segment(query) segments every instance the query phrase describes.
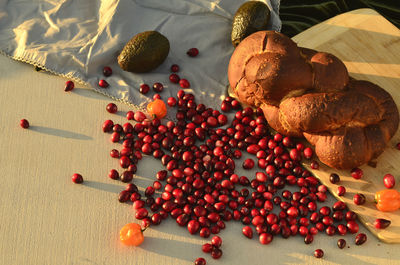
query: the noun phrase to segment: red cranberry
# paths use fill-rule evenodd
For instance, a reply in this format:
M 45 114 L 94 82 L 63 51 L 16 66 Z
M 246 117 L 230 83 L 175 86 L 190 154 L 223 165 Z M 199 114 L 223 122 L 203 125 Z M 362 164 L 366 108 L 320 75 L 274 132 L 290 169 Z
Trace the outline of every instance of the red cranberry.
M 391 223 L 391 221 L 386 219 L 380 218 L 379 218 L 375 220 L 374 223 L 375 228 L 380 229 L 384 229 L 388 227 Z
M 347 221 L 356 220 L 357 216 L 355 212 L 351 211 L 347 211 L 349 212 L 346 212 L 345 216 L 345 220 Z
M 64 91 L 67 92 L 68 92 L 74 89 L 74 82 L 69 80 L 69 82 L 68 80 L 65 84 L 65 88 Z
M 176 105 L 177 101 L 174 97 L 169 97 L 167 100 L 167 102 L 168 106 L 173 107 Z
M 340 180 L 340 178 L 338 174 L 334 173 L 330 174 L 330 175 L 329 179 L 332 184 L 335 184 L 339 182 Z
M 141 220 L 147 217 L 148 216 L 148 212 L 146 208 L 140 208 L 139 210 L 138 208 L 135 214 L 136 219 Z
M 190 86 L 190 84 L 188 80 L 186 79 L 180 79 L 179 82 L 180 87 L 183 88 L 189 88 Z
M 188 56 L 192 57 L 196 57 L 199 53 L 199 50 L 196 48 L 191 48 L 186 52 Z
M 114 149 L 113 148 L 110 152 L 110 156 L 113 158 L 119 158 L 120 154 L 118 150 Z
M 351 171 L 351 175 L 354 179 L 358 179 L 362 178 L 363 174 L 363 171 L 359 168 L 353 168 Z
M 307 234 L 304 238 L 304 240 L 305 244 L 309 244 L 313 242 L 314 236 L 311 234 Z
M 117 170 L 114 169 L 110 170 L 110 171 L 108 175 L 109 178 L 116 180 L 119 178 L 119 174 Z
M 357 233 L 359 229 L 359 227 L 357 223 L 353 220 L 351 220 L 347 222 L 347 227 L 349 232 L 353 234 Z
M 367 240 L 367 238 L 366 234 L 362 233 L 358 233 L 360 234 L 356 235 L 355 239 L 355 243 L 356 245 L 360 245 L 364 244 Z
M 242 165 L 244 169 L 251 169 L 253 168 L 255 164 L 254 160 L 253 160 L 250 158 L 246 159 L 243 163 L 243 165 Z
M 319 169 L 319 165 L 317 161 L 312 161 L 310 165 L 312 169 Z
M 322 249 L 316 249 L 314 252 L 314 257 L 318 258 L 322 258 L 324 255 L 324 253 Z
M 109 85 L 107 81 L 102 79 L 98 81 L 100 82 L 98 83 L 100 87 L 105 88 L 109 87 Z
M 400 150 L 400 142 L 396 144 L 396 148 L 399 150 Z
M 128 191 L 124 190 L 120 192 L 119 195 L 118 199 L 120 203 L 126 202 L 130 199 L 131 193 Z
M 221 252 L 223 251 L 218 248 L 213 248 L 211 252 L 211 255 L 213 259 L 219 259 L 222 255 L 223 253 Z
M 337 192 L 338 196 L 343 196 L 346 192 L 346 188 L 344 186 L 340 186 L 337 188 Z
M 273 239 L 273 235 L 268 233 L 261 233 L 259 236 L 259 241 L 260 243 L 265 245 L 271 243 Z
M 110 103 L 106 106 L 106 110 L 110 113 L 116 113 L 118 110 L 117 104 L 116 106 L 114 103 Z
M 25 129 L 29 128 L 29 122 L 25 119 L 21 119 L 20 122 L 20 126 Z
M 363 205 L 365 203 L 366 199 L 364 195 L 359 193 L 355 194 L 353 198 L 353 202 L 357 205 Z
M 307 159 L 311 159 L 313 155 L 313 150 L 309 147 L 308 147 L 304 149 L 303 152 L 305 158 Z
M 150 88 L 151 87 L 147 84 L 141 84 L 139 89 L 140 93 L 145 94 L 147 94 L 149 92 Z
M 194 263 L 196 265 L 206 265 L 206 260 L 205 259 L 200 257 L 201 258 L 197 258 Z
M 104 66 L 106 67 L 103 67 L 103 75 L 107 77 L 112 75 L 112 68 L 108 66 Z
M 175 84 L 179 83 L 180 79 L 180 77 L 176 74 L 174 73 L 170 75 L 169 78 L 170 82 L 175 83 Z
M 179 66 L 177 64 L 173 64 L 170 69 L 172 72 L 178 72 L 179 70 Z
M 153 90 L 157 93 L 158 93 L 162 92 L 164 87 L 162 86 L 164 85 L 158 82 L 157 82 L 153 84 Z
M 82 175 L 81 175 L 77 173 L 76 173 L 72 175 L 72 181 L 77 184 L 79 184 L 83 182 L 83 178 Z
M 250 226 L 246 226 L 244 227 L 243 227 L 242 231 L 243 235 L 247 236 L 246 237 L 251 239 L 253 236 L 253 231 L 251 227 Z
M 346 246 L 346 242 L 345 239 L 339 239 L 337 242 L 337 246 L 341 249 L 342 249 Z
M 120 179 L 121 181 L 125 183 L 131 182 L 133 179 L 133 173 L 130 171 L 125 171 L 121 174 Z
M 337 211 L 341 211 L 345 209 L 346 208 L 346 204 L 345 203 L 341 201 L 338 201 L 334 203 L 332 207 L 333 210 Z
M 110 132 L 112 129 L 114 125 L 113 121 L 111 120 L 107 120 L 103 123 L 102 128 L 103 132 Z
M 219 248 L 222 244 L 222 240 L 219 236 L 215 236 L 211 239 L 211 243 L 214 247 Z
M 337 227 L 337 232 L 341 235 L 346 235 L 348 230 L 346 226 L 342 224 L 339 224 Z
M 384 182 L 385 187 L 389 189 L 394 187 L 395 185 L 395 180 L 394 176 L 390 174 L 386 174 L 383 179 L 383 184 Z
M 213 249 L 214 248 L 212 244 L 208 243 L 206 243 L 202 245 L 202 251 L 205 253 L 210 253 Z
M 198 221 L 194 220 L 190 220 L 187 225 L 188 230 L 190 234 L 196 234 L 198 231 L 200 227 L 200 225 Z

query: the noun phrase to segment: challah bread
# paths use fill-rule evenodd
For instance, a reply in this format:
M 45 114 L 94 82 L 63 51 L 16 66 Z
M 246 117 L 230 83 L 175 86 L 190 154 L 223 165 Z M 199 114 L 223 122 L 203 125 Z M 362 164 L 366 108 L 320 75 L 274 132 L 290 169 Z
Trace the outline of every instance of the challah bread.
M 334 168 L 341 169 L 348 169 L 359 166 L 379 156 L 383 151 L 386 145 L 398 128 L 399 120 L 399 114 L 396 105 L 389 93 L 373 83 L 366 81 L 361 81 L 350 78 L 343 62 L 332 54 L 299 47 L 289 38 L 280 33 L 272 31 L 259 31 L 244 39 L 235 50 L 231 58 L 228 69 L 228 76 L 231 88 L 241 102 L 252 106 L 261 108 L 270 126 L 277 131 L 286 135 L 298 137 L 305 137 L 315 148 L 316 154 L 322 162 Z

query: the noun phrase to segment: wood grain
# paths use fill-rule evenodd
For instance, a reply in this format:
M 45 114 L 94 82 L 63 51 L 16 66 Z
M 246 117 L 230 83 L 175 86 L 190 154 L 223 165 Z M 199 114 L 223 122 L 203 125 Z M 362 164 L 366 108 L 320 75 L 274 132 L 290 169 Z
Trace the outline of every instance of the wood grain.
M 331 53 L 343 60 L 351 76 L 357 79 L 369 80 L 381 86 L 392 95 L 400 110 L 400 30 L 376 12 L 370 9 L 362 9 L 340 15 L 313 27 L 292 38 L 299 44 L 297 45 Z M 383 184 L 383 176 L 388 173 L 393 174 L 398 182 L 400 181 L 400 151 L 395 148 L 396 143 L 400 142 L 400 130 L 395 135 L 390 142 L 386 150 L 377 160 L 377 164 L 375 168 L 365 165 L 360 168 L 364 171 L 364 177 L 360 180 L 356 180 L 351 177 L 349 171 L 339 171 L 323 166 L 318 170 L 311 170 L 308 162 L 304 165 L 309 169 L 325 184 L 336 198 L 347 203 L 348 207 L 357 213 L 360 221 L 375 235 L 382 241 L 390 243 L 400 243 L 400 211 L 385 213 L 376 210 L 373 200 L 375 192 L 385 188 Z M 384 230 L 375 229 L 373 223 L 376 218 L 384 218 L 392 221 L 391 226 Z M 352 200 L 354 194 L 363 193 L 367 198 L 367 204 L 360 206 L 355 205 Z M 336 185 L 330 183 L 329 176 L 333 171 L 341 176 L 341 182 Z M 342 185 L 346 187 L 347 191 L 346 195 L 342 197 L 337 196 L 337 185 Z

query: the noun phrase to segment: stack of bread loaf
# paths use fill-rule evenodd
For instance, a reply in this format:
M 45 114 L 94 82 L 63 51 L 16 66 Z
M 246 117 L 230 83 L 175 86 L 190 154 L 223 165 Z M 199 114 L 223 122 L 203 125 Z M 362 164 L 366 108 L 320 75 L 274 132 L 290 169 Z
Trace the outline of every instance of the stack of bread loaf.
M 320 161 L 331 167 L 339 169 L 348 169 L 359 166 L 376 158 L 383 152 L 387 144 L 398 128 L 399 114 L 395 103 L 389 93 L 377 85 L 367 81 L 356 80 L 349 77 L 347 69 L 343 62 L 332 54 L 299 47 L 291 39 L 280 33 L 273 31 L 259 31 L 249 36 L 241 42 L 234 52 L 229 63 L 228 74 L 230 86 L 237 97 L 242 103 L 261 108 L 270 126 L 275 130 L 285 135 L 296 137 L 304 137 L 315 147 L 315 151 Z

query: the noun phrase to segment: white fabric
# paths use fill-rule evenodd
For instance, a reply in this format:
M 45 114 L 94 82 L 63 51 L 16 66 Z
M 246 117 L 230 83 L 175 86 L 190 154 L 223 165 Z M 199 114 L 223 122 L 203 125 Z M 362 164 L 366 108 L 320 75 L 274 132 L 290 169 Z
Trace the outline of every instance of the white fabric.
M 0 0 L 0 51 L 15 59 L 36 65 L 56 74 L 87 83 L 97 91 L 125 102 L 143 106 L 154 95 L 152 91 L 145 96 L 140 94 L 138 88 L 141 83 L 147 83 L 151 86 L 155 82 L 162 82 L 165 87 L 161 95 L 163 99 L 176 94 L 180 87 L 169 82 L 170 66 L 177 63 L 180 67 L 179 77 L 188 79 L 192 85 L 190 90 L 199 98 L 198 102 L 203 102 L 215 107 L 219 105 L 221 96 L 225 95 L 227 83 L 226 73 L 229 60 L 233 50 L 230 40 L 232 17 L 244 0 Z M 117 57 L 126 42 L 136 34 L 148 30 L 157 30 L 169 39 L 171 48 L 168 56 L 164 63 L 152 72 L 144 74 L 135 74 L 123 71 L 118 66 Z M 279 0 L 265 1 L 272 10 L 271 29 L 280 31 L 281 25 L 278 14 Z M 186 51 L 194 46 L 201 52 L 197 58 L 191 58 L 186 55 Z M 113 75 L 106 78 L 102 75 L 102 66 L 110 66 L 113 70 Z M 98 87 L 98 81 L 104 78 L 110 85 L 108 89 Z

